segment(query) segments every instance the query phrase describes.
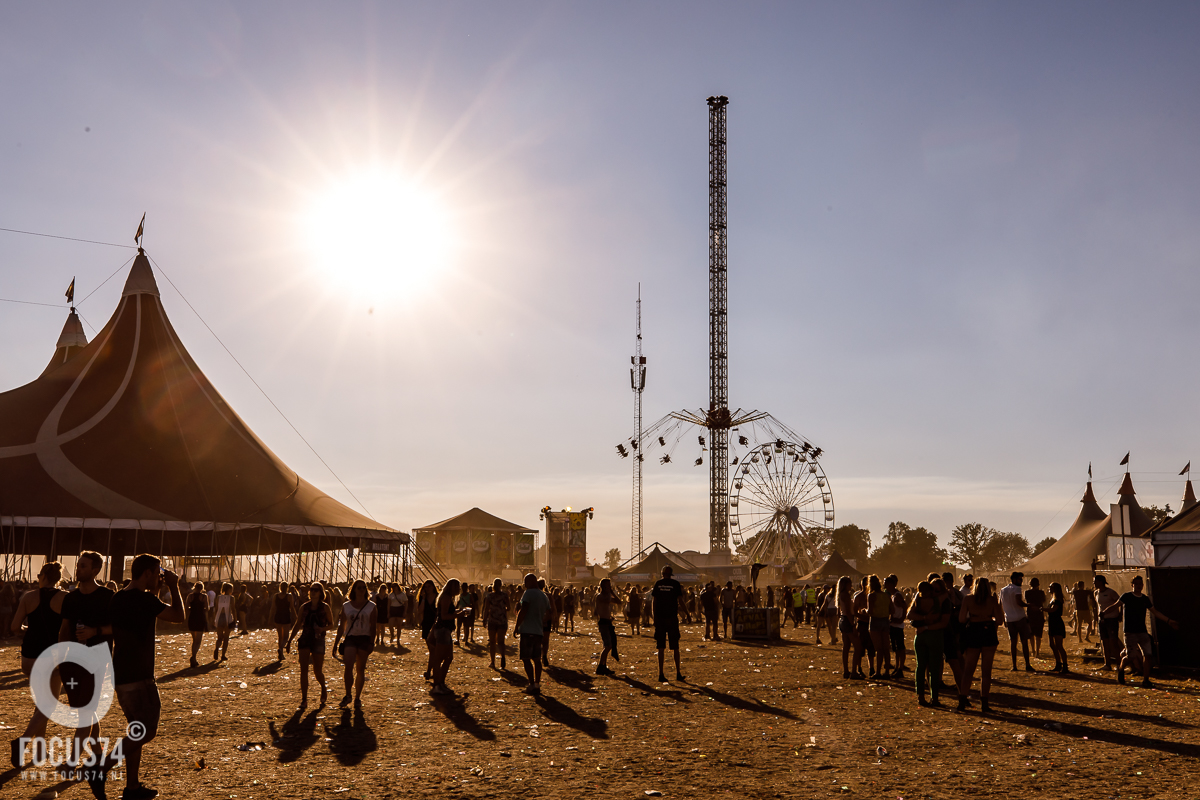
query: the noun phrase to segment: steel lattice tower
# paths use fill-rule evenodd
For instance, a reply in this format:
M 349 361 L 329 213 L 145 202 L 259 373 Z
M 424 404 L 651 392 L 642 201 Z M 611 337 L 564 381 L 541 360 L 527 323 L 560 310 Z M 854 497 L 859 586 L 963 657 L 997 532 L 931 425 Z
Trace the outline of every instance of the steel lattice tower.
M 723 95 L 706 98 L 709 109 L 709 262 L 710 402 L 705 425 L 709 429 L 710 493 L 710 552 L 728 552 L 728 440 L 731 418 L 728 405 L 727 260 L 726 134 L 726 109 L 729 99 Z
M 640 287 L 639 283 L 636 307 L 636 331 L 635 354 L 631 359 L 631 384 L 634 394 L 634 420 L 635 432 L 633 442 L 640 443 L 642 438 L 642 394 L 645 387 L 646 375 L 646 357 L 642 355 L 641 310 Z M 635 446 L 633 462 L 633 490 L 632 513 L 631 557 L 636 557 L 643 549 L 643 534 L 642 530 L 643 516 L 642 490 L 643 480 L 643 454 L 640 444 Z

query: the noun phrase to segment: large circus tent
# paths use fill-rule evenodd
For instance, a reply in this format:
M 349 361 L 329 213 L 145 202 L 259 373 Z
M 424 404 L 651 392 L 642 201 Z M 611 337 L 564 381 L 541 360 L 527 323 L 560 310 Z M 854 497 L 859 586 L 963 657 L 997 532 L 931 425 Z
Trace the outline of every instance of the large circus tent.
M 126 560 L 139 552 L 157 553 L 190 576 L 257 580 L 346 579 L 401 575 L 410 537 L 344 505 L 302 478 L 265 445 L 228 404 L 193 360 L 168 318 L 150 262 L 140 247 L 114 313 L 89 343 L 73 308 L 48 365 L 33 382 L 0 394 L 0 544 L 6 577 L 29 576 L 39 560 L 94 549 L 110 557 L 112 578 L 120 579 Z

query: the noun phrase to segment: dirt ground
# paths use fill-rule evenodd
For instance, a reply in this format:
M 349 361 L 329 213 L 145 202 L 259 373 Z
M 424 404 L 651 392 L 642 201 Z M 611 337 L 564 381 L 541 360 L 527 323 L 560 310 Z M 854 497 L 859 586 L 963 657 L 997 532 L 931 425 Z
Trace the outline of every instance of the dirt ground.
M 509 672 L 492 672 L 483 649 L 473 645 L 457 652 L 448 683 L 461 694 L 451 699 L 431 698 L 424 683 L 425 647 L 407 630 L 402 647 L 378 650 L 371 656 L 362 712 L 340 709 L 341 666 L 329 659 L 332 705 L 298 712 L 298 666 L 294 655 L 276 665 L 274 632 L 261 631 L 232 640 L 228 663 L 187 669 L 187 635 L 160 635 L 157 664 L 164 709 L 159 737 L 147 747 L 143 779 L 165 798 L 396 798 L 418 796 L 469 798 L 647 797 L 810 797 L 947 798 L 1029 796 L 1097 798 L 1200 797 L 1200 683 L 1183 676 L 1158 676 L 1155 691 L 1118 685 L 1107 675 L 1074 661 L 1078 674 L 1063 676 L 1007 671 L 1007 652 L 998 653 L 992 716 L 917 707 L 911 681 L 872 683 L 841 678 L 840 648 L 813 645 L 812 629 L 787 630 L 782 643 L 703 642 L 700 626 L 684 626 L 683 665 L 686 680 L 659 685 L 652 638 L 621 637 L 616 679 L 593 675 L 600 645 L 593 622 L 581 621 L 576 635 L 554 636 L 542 697 L 523 694 L 525 679 L 510 649 Z M 32 708 L 15 646 L 0 650 L 0 730 L 6 738 L 20 734 Z M 86 784 L 64 784 L 11 770 L 0 775 L 0 797 L 91 796 Z M 116 704 L 105 722 L 109 731 L 125 728 Z

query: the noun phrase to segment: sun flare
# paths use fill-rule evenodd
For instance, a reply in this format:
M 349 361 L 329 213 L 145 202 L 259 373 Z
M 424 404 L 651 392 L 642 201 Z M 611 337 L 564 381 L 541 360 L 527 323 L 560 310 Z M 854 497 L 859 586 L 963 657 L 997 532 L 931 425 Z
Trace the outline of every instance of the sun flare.
M 315 266 L 342 289 L 373 295 L 411 293 L 426 287 L 447 266 L 453 242 L 447 213 L 436 193 L 418 187 L 396 174 L 378 169 L 347 176 L 316 196 L 303 220 L 304 231 Z

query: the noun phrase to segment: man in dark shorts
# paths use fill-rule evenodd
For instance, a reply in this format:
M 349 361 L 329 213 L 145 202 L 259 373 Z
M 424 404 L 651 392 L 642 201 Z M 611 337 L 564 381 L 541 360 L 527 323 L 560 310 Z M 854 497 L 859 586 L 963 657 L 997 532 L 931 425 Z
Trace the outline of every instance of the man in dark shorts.
M 721 590 L 720 594 L 721 612 L 721 619 L 725 637 L 728 638 L 729 634 L 729 627 L 733 612 L 737 595 L 737 591 L 734 589 L 732 581 L 727 581 L 725 588 Z
M 125 758 L 126 786 L 121 800 L 151 800 L 158 792 L 142 784 L 139 779 L 142 750 L 156 735 L 161 711 L 161 702 L 154 674 L 156 622 L 184 623 L 185 615 L 178 587 L 178 577 L 173 571 L 162 571 L 160 559 L 152 555 L 142 554 L 133 559 L 129 584 L 113 596 L 109 610 L 113 634 L 113 665 L 117 699 L 129 724 L 127 735 L 121 741 Z M 171 593 L 171 605 L 166 605 L 158 597 L 160 580 L 165 581 Z
M 1114 608 L 1124 611 L 1125 654 L 1117 666 L 1117 683 L 1124 684 L 1124 668 L 1129 665 L 1131 676 L 1138 667 L 1143 675 L 1142 688 L 1154 688 L 1150 680 L 1152 645 L 1152 638 L 1146 625 L 1146 611 L 1177 630 L 1180 625 L 1155 608 L 1149 596 L 1143 593 L 1143 579 L 1138 575 L 1131 580 L 1132 590 L 1120 596 L 1118 602 L 1112 606 L 1101 609 L 1106 613 Z
M 1099 610 L 1099 630 L 1104 658 L 1103 671 L 1111 671 L 1114 665 L 1119 664 L 1121 648 L 1119 636 L 1121 613 L 1121 609 L 1119 605 L 1120 595 L 1108 586 L 1106 576 L 1094 575 L 1094 597 L 1096 606 Z
M 662 578 L 655 583 L 651 591 L 656 644 L 659 667 L 659 681 L 663 683 L 667 682 L 664 671 L 665 650 L 668 645 L 673 652 L 677 681 L 685 680 L 681 672 L 679 648 L 680 633 L 678 615 L 678 604 L 683 592 L 681 584 L 672 578 L 673 568 L 665 565 L 662 570 Z
M 907 604 L 903 595 L 898 588 L 898 576 L 890 573 L 884 581 L 884 591 L 889 595 L 890 601 L 889 636 L 891 650 L 895 655 L 895 662 L 896 666 L 891 676 L 896 679 L 902 679 L 905 664 L 906 650 L 904 620 L 907 609 Z
M 1019 639 L 1022 649 L 1026 672 L 1036 672 L 1030 662 L 1029 640 L 1031 632 L 1021 585 L 1023 581 L 1023 572 L 1014 572 L 1010 577 L 1010 584 L 1002 588 L 999 593 L 1006 627 L 1009 633 L 1012 664 L 1012 671 L 1017 671 L 1017 643 Z
M 543 635 L 550 616 L 550 601 L 544 592 L 538 588 L 538 579 L 532 572 L 524 577 L 525 591 L 518 603 L 518 610 L 514 626 L 514 633 L 519 636 L 519 654 L 529 681 L 526 691 L 532 694 L 539 694 L 542 673 Z
M 101 573 L 104 561 L 100 553 L 85 550 L 78 558 L 76 568 L 77 588 L 64 597 L 59 642 L 77 642 L 90 647 L 102 647 L 111 649 L 112 631 L 109 614 L 110 602 L 115 593 L 94 579 Z M 104 680 L 108 668 L 94 675 L 82 665 L 74 662 L 64 662 L 58 667 L 69 705 L 75 709 L 89 705 Z M 98 741 L 101 734 L 99 719 L 81 720 L 74 738 L 74 753 L 79 753 L 83 739 Z M 89 783 L 97 797 L 104 797 L 103 778 L 99 771 L 86 771 Z

